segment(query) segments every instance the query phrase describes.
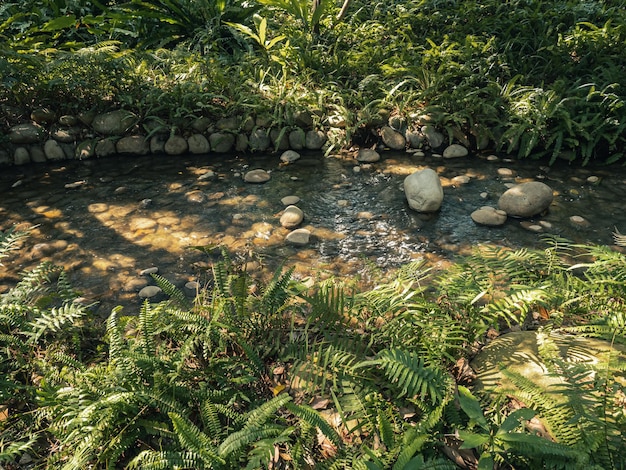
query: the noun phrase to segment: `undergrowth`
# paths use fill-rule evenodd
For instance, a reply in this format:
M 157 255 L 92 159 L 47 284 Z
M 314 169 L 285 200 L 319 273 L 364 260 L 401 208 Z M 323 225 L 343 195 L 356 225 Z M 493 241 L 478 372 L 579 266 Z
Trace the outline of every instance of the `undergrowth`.
M 60 113 L 75 114 L 93 109 L 127 108 L 137 113 L 143 124 L 162 122 L 163 131 L 184 132 L 197 117 L 260 116 L 278 131 L 295 125 L 294 115 L 303 110 L 313 114 L 316 125 L 328 127 L 331 121 L 346 123 L 331 133 L 331 145 L 344 146 L 386 123 L 389 116 L 401 118 L 401 131 L 414 130 L 426 122 L 436 125 L 451 140 L 479 149 L 499 150 L 525 158 L 565 158 L 581 163 L 623 161 L 626 123 L 624 56 L 626 13 L 620 1 L 462 1 L 418 0 L 371 3 L 355 0 L 346 2 L 347 10 L 339 14 L 340 4 L 325 1 L 312 13 L 310 0 L 219 1 L 182 0 L 93 2 L 30 0 L 0 5 L 0 104 L 21 110 L 17 118 L 0 123 L 4 131 L 28 115 L 33 107 L 48 106 Z
M 0 383 L 0 462 L 14 469 L 25 455 L 35 468 L 223 469 L 240 468 L 424 469 L 439 468 L 624 468 L 625 405 L 623 388 L 626 363 L 620 348 L 594 362 L 574 363 L 563 361 L 554 345 L 554 334 L 598 337 L 615 346 L 626 342 L 626 260 L 623 254 L 604 247 L 576 245 L 555 237 L 547 239 L 545 250 L 481 248 L 443 273 L 432 272 L 422 261 L 408 264 L 372 289 L 361 291 L 338 280 L 327 280 L 310 287 L 292 278 L 292 269 L 281 269 L 263 286 L 227 256 L 215 263 L 205 288 L 192 300 L 161 276 L 153 276 L 170 299 L 159 303 L 144 302 L 138 312 L 112 311 L 106 323 L 103 346 L 92 347 L 99 333 L 90 323 L 89 307 L 81 304 L 61 268 L 45 264 L 24 275 L 21 282 L 0 297 L 0 336 L 3 379 Z M 506 390 L 474 391 L 467 363 L 493 335 L 512 329 L 538 329 L 539 352 L 551 373 L 560 378 L 561 386 L 545 389 L 513 371 L 504 371 L 513 385 Z M 6 231 L 0 239 L 3 257 L 23 235 Z M 536 433 L 538 419 L 546 432 Z

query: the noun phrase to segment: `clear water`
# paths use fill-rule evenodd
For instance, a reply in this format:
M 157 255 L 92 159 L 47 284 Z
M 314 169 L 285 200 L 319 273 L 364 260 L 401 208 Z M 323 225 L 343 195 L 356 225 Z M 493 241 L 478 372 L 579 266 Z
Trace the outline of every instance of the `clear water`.
M 537 179 L 548 184 L 557 195 L 547 214 L 527 222 L 543 222 L 548 228 L 543 230 L 579 242 L 611 244 L 615 228 L 626 234 L 626 167 L 573 168 L 563 163 L 549 169 L 534 161 L 490 161 L 479 157 L 450 160 L 399 153 L 384 153 L 381 161 L 355 172 L 356 161 L 350 157 L 327 157 L 307 154 L 291 165 L 282 165 L 276 155 L 245 158 L 216 156 L 156 157 L 118 157 L 99 160 L 0 169 L 0 230 L 13 226 L 34 227 L 31 238 L 0 267 L 0 292 L 17 282 L 19 272 L 48 259 L 67 268 L 74 284 L 88 299 L 99 300 L 103 315 L 118 303 L 133 309 L 139 301 L 137 292 L 148 280 L 139 274 L 144 269 L 157 265 L 160 273 L 181 287 L 186 281 L 201 279 L 210 262 L 206 254 L 189 247 L 221 245 L 233 255 L 245 258 L 254 253 L 249 269 L 272 270 L 281 264 L 296 266 L 296 276 L 321 275 L 358 276 L 373 268 L 391 269 L 411 259 L 428 258 L 436 263 L 470 251 L 475 245 L 488 243 L 512 247 L 542 247 L 541 235 L 521 226 L 520 220 L 510 219 L 498 229 L 475 225 L 470 216 L 471 212 L 483 205 L 496 206 L 498 198 L 506 189 L 505 184 Z M 444 203 L 438 214 L 422 215 L 409 209 L 402 190 L 403 179 L 409 174 L 428 165 L 440 174 L 444 187 Z M 302 226 L 313 232 L 310 244 L 304 247 L 293 247 L 283 241 L 289 230 L 280 227 L 281 198 L 291 195 L 300 196 L 299 207 L 306 213 Z M 259 167 L 271 172 L 271 181 L 259 185 L 244 183 L 242 176 L 246 171 Z M 518 174 L 514 179 L 499 178 L 498 168 L 510 168 Z M 583 225 L 570 222 L 571 215 L 585 218 Z M 452 178 L 465 175 L 471 179 L 465 185 Z M 215 171 L 215 178 L 200 178 L 208 170 Z M 589 183 L 589 176 L 598 177 L 599 183 Z

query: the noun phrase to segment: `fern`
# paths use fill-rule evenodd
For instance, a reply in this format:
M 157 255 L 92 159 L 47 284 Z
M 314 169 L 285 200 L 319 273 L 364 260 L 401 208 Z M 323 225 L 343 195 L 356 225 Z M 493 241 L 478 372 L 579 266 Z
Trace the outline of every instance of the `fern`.
M 1 260 L 9 256 L 11 251 L 18 249 L 20 242 L 29 236 L 31 230 L 16 230 L 15 226 L 9 229 L 4 231 L 0 231 L 0 266 L 3 266 Z
M 430 398 L 432 404 L 440 402 L 450 393 L 451 387 L 450 378 L 440 370 L 426 365 L 423 360 L 410 352 L 398 349 L 381 351 L 374 360 L 361 362 L 355 365 L 354 369 L 379 366 L 392 385 L 400 391 L 400 396 L 418 396 L 422 399 Z
M 200 456 L 204 464 L 209 467 L 224 465 L 226 462 L 219 454 L 218 449 L 214 447 L 210 439 L 193 424 L 176 413 L 170 412 L 169 415 L 172 421 L 175 432 L 183 448 Z
M 185 451 L 181 452 L 175 451 L 162 451 L 144 450 L 130 462 L 126 468 L 129 470 L 139 469 L 144 470 L 181 470 L 191 468 L 201 470 L 205 468 L 213 468 L 209 466 L 205 467 L 205 463 L 200 455 L 190 451 Z
M 320 430 L 324 436 L 330 440 L 335 446 L 340 447 L 342 442 L 336 431 L 329 425 L 327 421 L 320 416 L 320 414 L 311 408 L 306 406 L 297 405 L 287 401 L 284 406 L 296 416 L 311 426 Z
M 163 291 L 169 298 L 177 303 L 180 308 L 187 310 L 191 309 L 192 306 L 189 300 L 182 291 L 166 278 L 156 273 L 152 273 L 151 276 L 155 281 L 155 282 Z
M 17 440 L 7 444 L 2 440 L 0 440 L 0 463 L 10 463 L 16 461 L 19 457 L 25 453 L 33 451 L 40 437 L 39 435 L 31 435 L 25 440 Z
M 45 334 L 60 332 L 66 325 L 75 323 L 79 319 L 83 318 L 88 312 L 86 307 L 79 303 L 70 303 L 58 308 L 53 308 L 48 312 L 42 312 L 34 320 L 30 322 L 31 331 L 29 333 L 31 343 L 35 343 L 41 339 Z

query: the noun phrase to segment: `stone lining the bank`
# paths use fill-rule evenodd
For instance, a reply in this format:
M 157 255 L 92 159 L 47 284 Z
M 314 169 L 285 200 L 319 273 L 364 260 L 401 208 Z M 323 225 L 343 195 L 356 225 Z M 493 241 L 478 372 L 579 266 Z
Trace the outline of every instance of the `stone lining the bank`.
M 6 142 L 0 149 L 0 165 L 20 165 L 76 159 L 80 160 L 118 155 L 136 155 L 163 154 L 174 156 L 185 154 L 223 154 L 231 152 L 249 153 L 312 150 L 326 151 L 330 147 L 329 135 L 344 131 L 341 126 L 346 123 L 330 121 L 322 128 L 314 127 L 314 114 L 306 112 L 297 113 L 292 120 L 294 124 L 280 128 L 273 127 L 270 119 L 266 117 L 228 117 L 213 121 L 205 117 L 196 118 L 181 135 L 168 132 L 173 127 L 141 119 L 131 111 L 119 109 L 103 113 L 88 112 L 75 115 L 58 115 L 48 108 L 38 108 L 31 112 L 29 121 L 20 123 L 4 130 L 0 129 L 0 142 Z M 372 132 L 378 136 L 379 148 L 398 150 L 434 149 L 443 146 L 445 138 L 429 121 L 427 116 L 415 117 L 415 124 L 409 127 L 404 119 L 392 116 L 385 125 L 382 121 Z M 467 155 L 467 149 L 456 143 L 444 150 L 444 156 L 454 157 Z M 378 154 L 372 149 L 367 158 L 374 159 Z M 360 158 L 365 159 L 365 155 L 361 153 Z

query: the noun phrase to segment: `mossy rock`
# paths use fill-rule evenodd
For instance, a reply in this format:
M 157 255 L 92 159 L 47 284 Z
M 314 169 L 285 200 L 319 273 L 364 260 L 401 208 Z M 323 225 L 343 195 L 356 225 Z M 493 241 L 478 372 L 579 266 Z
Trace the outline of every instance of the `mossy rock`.
M 477 374 L 475 389 L 491 392 L 499 392 L 514 388 L 512 382 L 501 373 L 502 368 L 523 376 L 544 389 L 563 384 L 563 379 L 549 373 L 548 369 L 539 355 L 539 348 L 546 333 L 534 331 L 522 331 L 508 333 L 497 338 L 483 349 L 470 364 Z M 555 332 L 548 336 L 553 345 L 557 348 L 559 357 L 565 361 L 575 363 L 586 363 L 592 365 L 607 361 L 610 353 L 612 361 L 619 358 L 622 362 L 626 360 L 626 346 L 619 344 L 612 344 L 601 339 L 584 337 Z M 626 380 L 621 376 L 619 381 L 626 385 Z

